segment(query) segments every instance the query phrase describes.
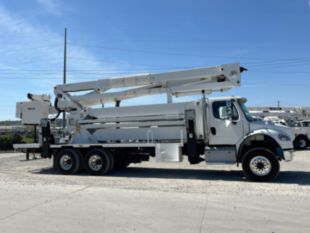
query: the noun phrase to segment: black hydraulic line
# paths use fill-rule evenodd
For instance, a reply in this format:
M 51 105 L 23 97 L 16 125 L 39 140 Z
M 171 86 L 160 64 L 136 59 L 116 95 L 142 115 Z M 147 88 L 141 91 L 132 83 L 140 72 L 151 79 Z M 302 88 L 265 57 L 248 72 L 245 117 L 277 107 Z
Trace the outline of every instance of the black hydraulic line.
M 64 111 L 59 109 L 58 106 L 58 98 L 56 97 L 55 99 L 54 106 L 57 111 L 57 114 L 54 118 L 50 119 L 52 122 L 56 120 L 63 111 L 64 113 Z

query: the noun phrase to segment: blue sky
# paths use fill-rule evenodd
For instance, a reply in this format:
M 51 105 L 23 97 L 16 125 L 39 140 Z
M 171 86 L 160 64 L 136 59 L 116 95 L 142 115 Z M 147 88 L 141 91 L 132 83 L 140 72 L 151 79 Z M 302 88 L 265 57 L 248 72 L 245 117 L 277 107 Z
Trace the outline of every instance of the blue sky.
M 125 74 L 166 71 L 192 67 L 211 66 L 225 63 L 238 62 L 250 70 L 242 76 L 242 87 L 223 93 L 215 93 L 211 96 L 228 95 L 240 95 L 248 98 L 248 105 L 265 106 L 276 105 L 278 99 L 283 106 L 310 106 L 310 5 L 309 0 L 262 0 L 258 1 L 240 0 L 219 0 L 215 1 L 199 0 L 91 0 L 26 0 L 1 0 L 0 5 L 0 85 L 1 91 L 0 120 L 14 119 L 16 101 L 26 100 L 26 93 L 47 93 L 53 96 L 53 87 L 62 81 L 63 34 L 64 27 L 68 27 L 68 81 L 72 82 L 117 76 Z M 145 97 L 138 102 L 162 102 L 165 97 Z M 138 100 L 131 100 L 126 104 L 135 104 Z

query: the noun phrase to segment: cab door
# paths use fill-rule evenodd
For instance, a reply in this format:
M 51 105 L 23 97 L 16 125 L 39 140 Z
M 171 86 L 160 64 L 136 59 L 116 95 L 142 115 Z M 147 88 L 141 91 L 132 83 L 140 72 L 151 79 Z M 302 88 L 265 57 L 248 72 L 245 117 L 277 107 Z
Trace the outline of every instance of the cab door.
M 208 107 L 207 111 L 208 121 L 209 143 L 212 147 L 212 145 L 236 145 L 238 141 L 242 140 L 244 133 L 244 129 L 241 111 L 238 104 L 230 100 L 213 100 L 215 101 L 210 101 Z

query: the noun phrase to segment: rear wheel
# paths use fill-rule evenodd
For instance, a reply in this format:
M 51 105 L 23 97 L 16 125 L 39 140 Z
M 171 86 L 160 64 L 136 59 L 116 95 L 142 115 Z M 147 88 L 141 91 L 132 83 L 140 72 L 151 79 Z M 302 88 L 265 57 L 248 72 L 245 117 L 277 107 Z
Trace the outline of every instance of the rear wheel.
M 64 149 L 60 150 L 56 153 L 54 163 L 55 161 L 55 168 L 59 171 L 64 174 L 74 174 L 79 170 L 81 157 L 80 155 L 76 150 L 68 148 L 69 149 Z
M 86 153 L 84 161 L 84 166 L 85 168 L 88 172 L 89 173 L 93 175 L 103 175 L 110 171 L 111 165 L 111 163 L 109 153 L 102 149 L 91 149 L 90 151 Z
M 303 136 L 298 136 L 294 141 L 294 145 L 295 149 L 306 149 L 308 147 L 309 143 L 309 141 L 307 137 Z
M 106 152 L 108 156 L 110 161 L 110 165 L 108 171 L 109 172 L 110 172 L 114 169 L 115 165 L 115 157 L 113 153 L 109 151 L 106 151 Z
M 270 181 L 274 179 L 278 176 L 280 168 L 279 162 L 278 160 L 272 151 L 262 148 L 254 148 L 245 153 L 242 162 L 243 173 L 244 171 L 245 176 L 251 180 L 258 181 Z

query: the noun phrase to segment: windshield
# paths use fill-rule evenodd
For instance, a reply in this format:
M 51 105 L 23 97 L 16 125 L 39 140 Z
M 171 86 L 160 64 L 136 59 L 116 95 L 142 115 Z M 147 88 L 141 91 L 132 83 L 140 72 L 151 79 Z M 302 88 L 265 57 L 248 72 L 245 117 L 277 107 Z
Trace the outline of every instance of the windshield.
M 254 119 L 250 113 L 245 105 L 245 102 L 247 101 L 240 99 L 238 101 L 241 108 L 244 114 L 248 121 L 254 121 Z

